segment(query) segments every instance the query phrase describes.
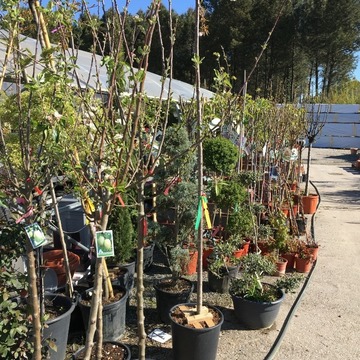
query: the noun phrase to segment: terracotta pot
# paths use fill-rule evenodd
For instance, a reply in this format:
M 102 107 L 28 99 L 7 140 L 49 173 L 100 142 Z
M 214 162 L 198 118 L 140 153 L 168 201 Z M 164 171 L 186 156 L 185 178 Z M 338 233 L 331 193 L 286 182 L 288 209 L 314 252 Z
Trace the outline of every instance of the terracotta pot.
M 281 257 L 286 259 L 287 261 L 286 267 L 286 271 L 290 271 L 294 269 L 295 261 L 295 253 L 284 253 L 286 254 L 282 254 Z
M 244 255 L 247 255 L 249 253 L 250 241 L 251 240 L 247 240 L 243 245 Z
M 308 250 L 311 255 L 312 255 L 312 259 L 315 261 L 317 259 L 319 248 L 318 246 L 308 246 Z
M 245 256 L 245 251 L 242 247 L 242 249 L 239 249 L 234 252 L 234 257 L 236 258 L 240 258 L 244 256 Z
M 285 275 L 288 261 L 286 258 L 280 257 L 276 263 L 277 273 L 276 271 L 276 276 L 281 276 Z
M 306 196 L 304 195 L 301 197 L 303 210 L 304 214 L 313 214 L 316 212 L 319 199 L 318 195 L 314 195 L 313 194 Z
M 285 216 L 285 217 L 289 217 L 289 207 L 287 206 L 283 206 L 281 209 L 281 210 Z
M 257 245 L 260 250 L 261 250 L 261 254 L 264 255 L 269 254 L 271 251 L 270 247 L 269 249 L 269 244 L 265 241 L 258 241 Z
M 185 274 L 188 275 L 192 275 L 196 273 L 197 271 L 198 252 L 197 250 L 193 251 L 189 251 L 190 259 L 185 270 Z
M 305 258 L 300 258 L 297 254 L 295 261 L 295 268 L 297 272 L 306 273 L 310 272 L 310 271 L 312 267 L 313 261 L 311 257 Z

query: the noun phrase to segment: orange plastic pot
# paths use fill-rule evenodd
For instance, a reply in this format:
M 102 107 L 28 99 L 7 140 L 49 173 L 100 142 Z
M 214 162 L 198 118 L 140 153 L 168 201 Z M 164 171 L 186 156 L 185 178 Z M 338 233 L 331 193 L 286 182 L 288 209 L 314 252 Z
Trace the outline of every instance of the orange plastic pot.
M 189 263 L 188 263 L 185 271 L 186 275 L 192 275 L 196 273 L 197 271 L 198 252 L 197 250 L 195 251 L 190 251 L 189 254 L 190 255 L 190 259 Z
M 309 195 L 307 196 L 303 195 L 301 199 L 302 201 L 302 205 L 304 214 L 314 214 L 316 211 L 319 199 L 318 195 Z
M 312 258 L 301 258 L 297 256 L 295 260 L 295 270 L 298 272 L 303 273 L 307 273 L 311 270 L 313 262 Z
M 52 269 L 56 272 L 58 281 L 58 287 L 63 287 L 66 283 L 66 272 L 64 262 L 63 254 L 63 250 L 59 249 L 60 250 L 52 250 L 44 252 L 43 255 L 44 266 Z M 72 277 L 80 263 L 80 257 L 72 252 L 67 251 L 70 269 L 71 275 Z

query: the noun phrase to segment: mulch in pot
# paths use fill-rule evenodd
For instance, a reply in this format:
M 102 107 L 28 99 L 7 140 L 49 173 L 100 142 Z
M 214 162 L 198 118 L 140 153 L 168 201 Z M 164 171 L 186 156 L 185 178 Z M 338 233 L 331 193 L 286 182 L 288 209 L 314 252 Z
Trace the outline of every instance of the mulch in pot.
M 102 350 L 102 359 L 105 360 L 122 360 L 127 359 L 127 354 L 128 356 L 126 349 L 120 346 L 110 343 L 103 343 Z M 92 349 L 92 352 L 90 358 L 91 360 L 95 360 L 97 359 L 96 354 L 96 343 Z M 76 359 L 79 360 L 83 360 L 84 358 L 85 352 L 80 353 L 82 354 L 77 355 Z

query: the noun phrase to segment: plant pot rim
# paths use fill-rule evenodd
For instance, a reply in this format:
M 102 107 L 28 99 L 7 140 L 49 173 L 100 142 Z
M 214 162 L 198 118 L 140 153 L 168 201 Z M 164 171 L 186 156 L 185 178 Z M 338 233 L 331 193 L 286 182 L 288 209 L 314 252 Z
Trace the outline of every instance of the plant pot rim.
M 224 321 L 224 316 L 220 309 L 216 306 L 204 303 L 203 306 L 204 307 L 210 308 L 217 312 L 220 316 L 220 321 L 214 326 L 207 328 L 203 328 L 199 329 L 195 328 L 191 328 L 192 330 L 200 332 L 206 332 L 214 328 L 219 326 L 221 327 Z M 179 303 L 181 304 L 174 305 L 169 311 L 169 315 L 171 322 L 183 328 L 190 328 L 188 327 L 178 323 L 173 320 L 171 315 L 174 309 L 182 305 L 186 306 L 193 307 L 196 309 L 197 305 L 196 303 Z
M 67 299 L 71 302 L 71 305 L 68 310 L 63 313 L 55 318 L 50 320 L 48 320 L 45 322 L 48 326 L 49 325 L 60 320 L 65 317 L 69 315 L 68 314 L 73 312 L 78 301 L 77 297 L 75 301 L 73 300 L 69 297 L 64 295 L 51 293 L 45 293 L 45 297 L 54 297 L 52 298 L 61 297 Z
M 193 281 L 184 277 L 181 277 L 177 279 L 174 279 L 170 276 L 159 279 L 156 279 L 154 282 L 153 287 L 158 290 L 168 293 L 170 293 L 160 288 L 159 287 L 158 285 L 168 280 L 181 280 L 185 281 L 190 285 L 190 289 L 192 289 L 194 288 L 194 284 Z

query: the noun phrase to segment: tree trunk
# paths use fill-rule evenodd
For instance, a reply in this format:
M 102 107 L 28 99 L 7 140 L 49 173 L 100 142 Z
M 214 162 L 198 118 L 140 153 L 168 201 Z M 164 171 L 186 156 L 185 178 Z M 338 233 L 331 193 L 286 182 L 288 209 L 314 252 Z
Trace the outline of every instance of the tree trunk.
M 89 324 L 86 336 L 84 360 L 90 360 L 91 351 L 94 345 L 94 337 L 97 326 L 96 327 L 97 322 L 99 303 L 102 301 L 101 296 L 102 288 L 101 290 L 102 284 L 102 258 L 96 260 L 95 271 L 96 276 L 94 285 L 93 294 L 91 301 L 91 307 L 89 319 Z
M 309 145 L 308 149 L 307 164 L 306 180 L 305 191 L 305 196 L 308 196 L 309 194 L 309 186 L 310 172 L 310 168 L 311 154 L 312 142 L 310 142 Z
M 143 292 L 144 294 L 143 275 L 143 250 L 145 227 L 145 221 L 146 221 L 144 209 L 144 182 L 145 181 L 141 180 L 138 190 L 138 230 L 137 253 L 137 294 L 136 292 L 137 300 L 137 315 L 138 337 L 138 350 L 139 354 L 138 356 L 139 360 L 145 360 L 146 344 L 146 340 L 144 309 Z
M 29 292 L 30 305 L 31 309 L 32 319 L 34 351 L 33 360 L 41 360 L 41 354 L 42 346 L 41 342 L 42 338 L 41 329 L 40 308 L 40 304 L 38 294 L 37 286 L 36 267 L 35 260 L 34 251 L 29 241 L 27 241 L 26 247 L 28 263 Z
M 195 62 L 196 68 L 195 67 L 196 75 L 196 93 L 197 115 L 197 125 L 198 129 L 197 131 L 198 153 L 198 198 L 200 201 L 203 191 L 203 168 L 202 147 L 202 143 L 201 139 L 202 135 L 201 131 L 202 123 L 202 109 L 200 89 L 201 80 L 200 67 L 200 48 L 199 44 L 200 36 L 200 16 L 201 0 L 197 0 L 196 5 L 196 44 L 195 44 L 197 59 L 198 61 Z M 203 222 L 201 217 L 200 225 L 197 233 L 198 241 L 198 265 L 197 288 L 197 313 L 200 314 L 201 312 L 203 300 L 203 278 L 202 265 L 203 243 L 202 233 L 203 231 Z M 202 206 L 201 201 L 198 206 Z

